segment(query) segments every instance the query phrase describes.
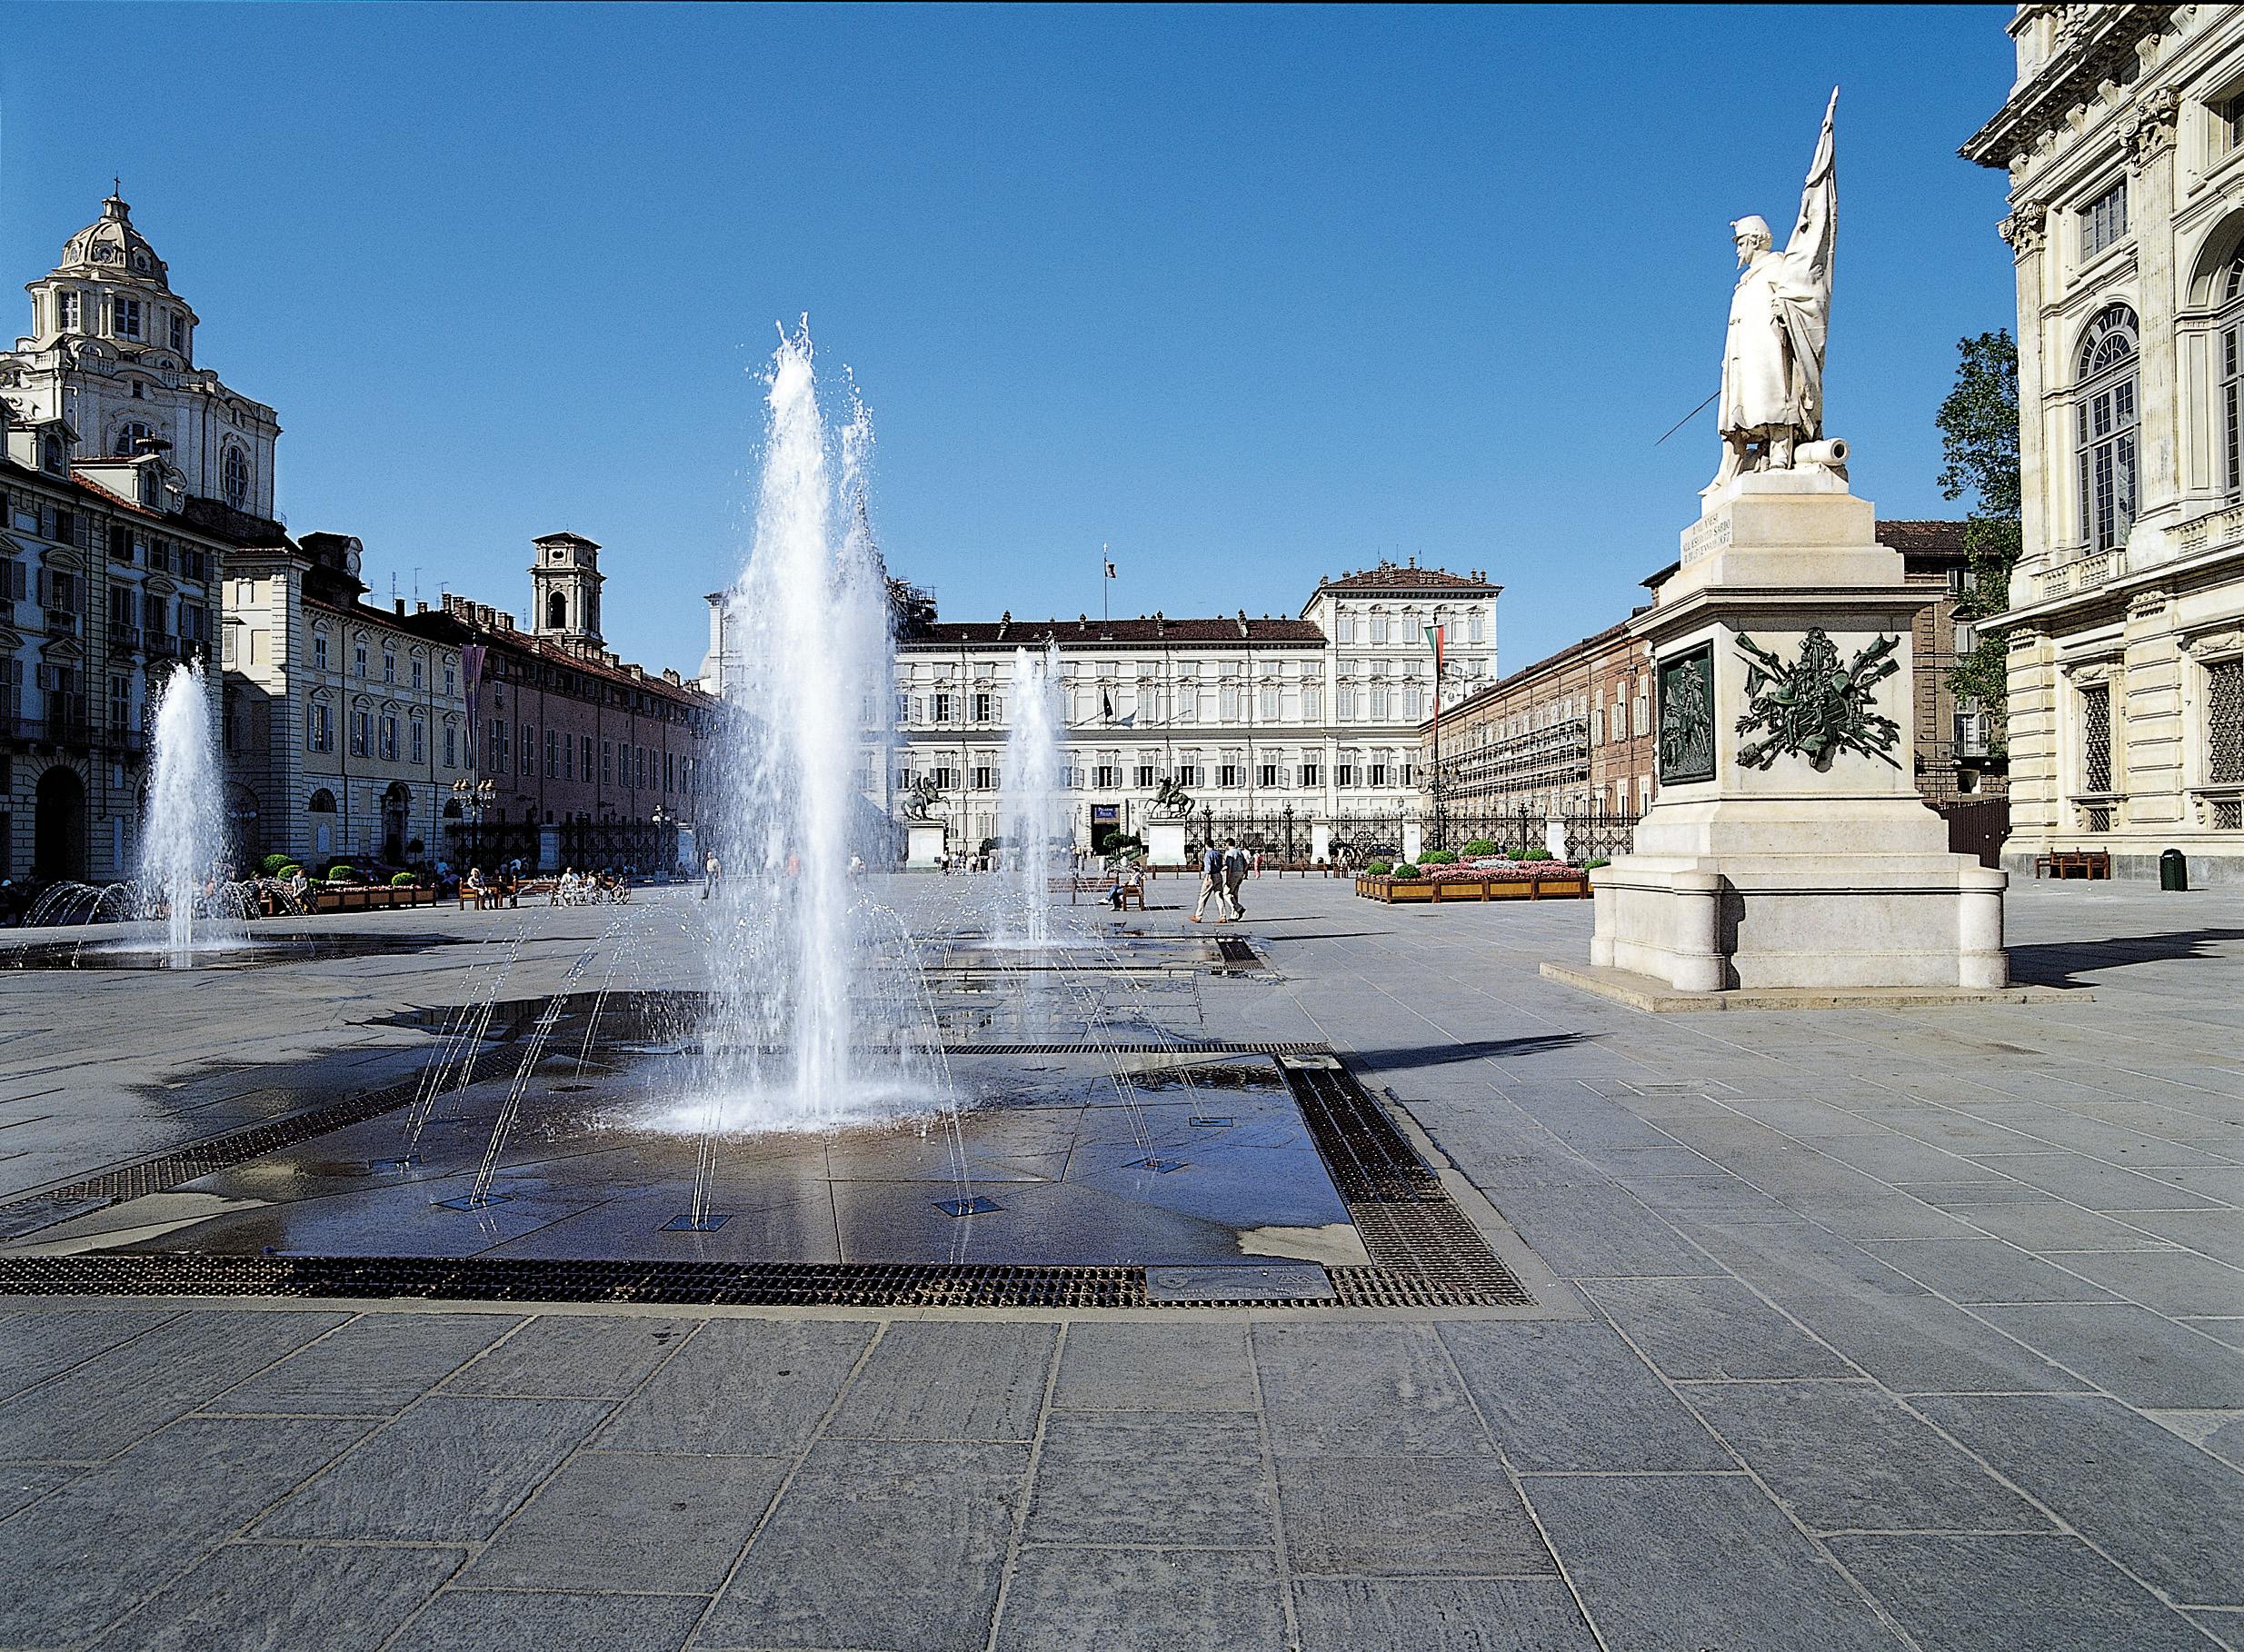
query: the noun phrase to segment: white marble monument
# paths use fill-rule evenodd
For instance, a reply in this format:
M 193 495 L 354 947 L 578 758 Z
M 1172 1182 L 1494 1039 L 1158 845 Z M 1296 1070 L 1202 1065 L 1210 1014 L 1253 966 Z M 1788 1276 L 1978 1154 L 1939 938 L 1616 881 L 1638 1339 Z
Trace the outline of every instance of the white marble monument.
M 1686 991 L 1884 988 L 2000 989 L 2007 984 L 2002 906 L 2006 875 L 1948 850 L 1946 827 L 1914 789 L 1911 643 L 1914 615 L 1931 598 L 1905 582 L 1900 553 L 1876 543 L 1874 506 L 1848 489 L 1845 443 L 1823 436 L 1822 366 L 1836 219 L 1833 117 L 1828 110 L 1793 236 L 1780 254 L 1757 217 L 1733 224 L 1741 272 L 1730 312 L 1720 400 L 1724 460 L 1698 521 L 1681 535 L 1681 562 L 1630 630 L 1651 645 L 1658 700 L 1659 796 L 1634 831 L 1632 852 L 1595 871 L 1592 966 L 1631 972 Z

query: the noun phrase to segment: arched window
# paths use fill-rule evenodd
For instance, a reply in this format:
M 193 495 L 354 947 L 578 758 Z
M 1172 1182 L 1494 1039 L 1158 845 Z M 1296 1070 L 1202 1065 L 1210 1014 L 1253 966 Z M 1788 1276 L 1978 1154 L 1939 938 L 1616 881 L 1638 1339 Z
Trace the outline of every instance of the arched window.
M 566 598 L 563 592 L 556 591 L 549 595 L 547 605 L 547 630 L 552 631 L 561 631 L 566 628 Z
M 2139 423 L 2137 317 L 2127 306 L 2115 304 L 2099 313 L 2089 325 L 2079 352 L 2075 401 L 2078 491 L 2083 534 L 2089 551 L 2104 551 L 2125 543 L 2137 505 Z
M 336 811 L 336 802 L 333 792 L 323 787 L 313 793 L 306 804 L 307 811 L 318 813 L 333 813 Z
M 112 452 L 115 456 L 134 456 L 138 451 L 140 443 L 153 438 L 153 430 L 147 423 L 131 419 L 119 426 L 114 440 Z
M 247 511 L 250 503 L 250 472 L 247 455 L 240 446 L 229 443 L 222 452 L 222 489 L 224 502 L 234 509 Z
M 2240 244 L 2224 270 L 2216 277 L 2212 297 L 2220 307 L 2215 349 L 2215 363 L 2219 380 L 2217 394 L 2219 447 L 2215 460 L 2223 489 L 2231 499 L 2244 496 L 2244 243 Z

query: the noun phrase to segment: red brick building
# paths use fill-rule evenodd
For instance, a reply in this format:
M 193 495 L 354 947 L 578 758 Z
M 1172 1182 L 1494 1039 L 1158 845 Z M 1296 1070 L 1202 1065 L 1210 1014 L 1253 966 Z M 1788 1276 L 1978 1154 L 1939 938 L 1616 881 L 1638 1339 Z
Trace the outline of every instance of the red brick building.
M 720 703 L 667 670 L 653 675 L 605 649 L 600 633 L 598 546 L 574 534 L 540 538 L 533 567 L 534 630 L 522 632 L 509 613 L 448 593 L 444 612 L 469 633 L 463 653 L 475 778 L 444 811 L 456 866 L 514 860 L 549 872 L 566 867 L 636 867 L 643 874 L 693 864 L 712 778 L 711 754 Z

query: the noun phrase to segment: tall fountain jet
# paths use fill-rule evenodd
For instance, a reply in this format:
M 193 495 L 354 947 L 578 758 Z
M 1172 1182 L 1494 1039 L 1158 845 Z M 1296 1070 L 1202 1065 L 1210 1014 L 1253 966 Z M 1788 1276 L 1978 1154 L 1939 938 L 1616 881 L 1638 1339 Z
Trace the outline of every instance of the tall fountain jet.
M 195 946 L 197 912 L 206 920 L 217 916 L 204 889 L 216 888 L 224 841 L 221 771 L 213 734 L 206 681 L 200 662 L 175 665 L 162 687 L 153 719 L 153 770 L 139 868 L 142 910 L 165 914 L 167 947 L 175 962 L 184 963 Z
M 752 550 L 726 602 L 738 660 L 725 688 L 727 726 L 721 767 L 726 794 L 716 851 L 724 870 L 715 956 L 716 992 L 702 1040 L 713 1129 L 803 1129 L 930 1108 L 940 1086 L 912 1035 L 921 1018 L 921 995 L 895 921 L 871 902 L 864 870 L 893 865 L 886 813 L 875 804 L 893 747 L 893 652 L 886 576 L 871 535 L 865 493 L 873 432 L 861 403 L 837 434 L 821 414 L 807 324 L 783 339 L 768 369 L 768 426 Z
M 1042 652 L 1016 650 L 1007 742 L 1002 760 L 1000 805 L 1006 889 L 1000 925 L 1001 940 L 1025 947 L 1045 947 L 1052 943 L 1051 879 L 1059 869 L 1057 844 L 1065 829 L 1060 795 L 1059 734 L 1065 719 L 1059 682 L 1060 661 L 1056 645 L 1049 643 Z

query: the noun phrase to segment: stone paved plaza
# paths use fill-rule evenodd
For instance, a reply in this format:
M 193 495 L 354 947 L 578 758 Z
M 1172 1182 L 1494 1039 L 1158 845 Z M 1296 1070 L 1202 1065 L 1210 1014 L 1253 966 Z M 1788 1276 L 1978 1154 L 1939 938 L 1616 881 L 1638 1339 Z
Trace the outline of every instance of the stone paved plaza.
M 2020 978 L 2088 990 L 2058 1002 L 1918 1010 L 1647 1016 L 1540 978 L 1539 961 L 1585 954 L 1586 903 L 1382 908 L 1333 881 L 1250 883 L 1254 974 L 1197 973 L 1164 1014 L 1204 1040 L 1329 1042 L 1391 1105 L 1538 1300 L 1533 1309 L 737 1310 L 387 1301 L 13 1297 L 0 1325 L 0 1647 L 677 1650 L 681 1648 L 1373 1648 L 1646 1652 L 2244 1647 L 2244 897 L 2079 885 L 2018 888 L 2010 921 Z M 399 951 L 207 974 L 0 972 L 0 1203 L 413 1074 L 431 1037 L 400 1012 L 456 1003 L 518 930 L 509 998 L 554 991 L 591 943 L 631 988 L 697 986 L 694 904 L 682 891 L 650 896 L 618 936 L 603 911 L 423 911 L 322 920 L 322 927 L 411 939 Z M 110 1241 L 81 1220 L 25 1233 L 0 1258 Z M 1136 929 L 1175 931 L 1187 884 L 1162 879 Z M 959 880 L 897 882 L 906 915 L 955 901 Z

